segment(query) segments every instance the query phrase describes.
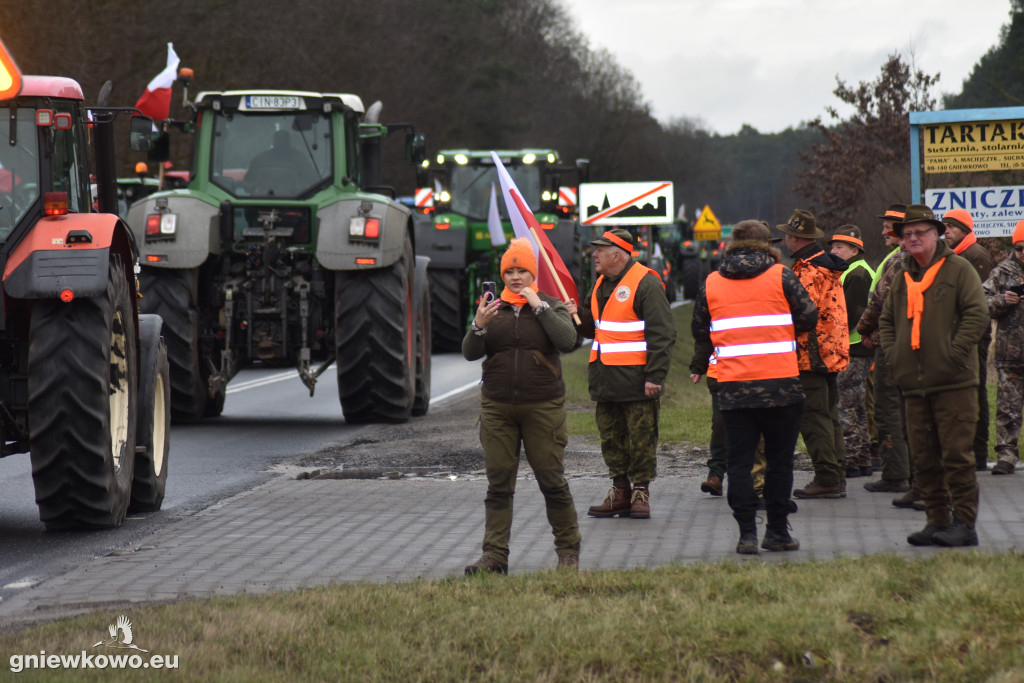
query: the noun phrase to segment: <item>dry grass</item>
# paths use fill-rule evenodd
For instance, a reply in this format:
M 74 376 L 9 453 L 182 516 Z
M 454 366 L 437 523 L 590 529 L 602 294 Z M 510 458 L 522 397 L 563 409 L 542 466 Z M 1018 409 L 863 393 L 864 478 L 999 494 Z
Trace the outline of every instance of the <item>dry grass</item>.
M 541 573 L 516 577 L 491 577 L 384 585 L 357 584 L 263 596 L 226 598 L 128 610 L 141 644 L 157 653 L 179 655 L 179 670 L 163 674 L 189 680 L 245 681 L 340 680 L 520 680 L 559 681 L 698 680 L 702 681 L 823 680 L 845 681 L 956 680 L 1024 680 L 1024 597 L 1013 588 L 1024 580 L 1022 556 L 949 553 L 918 561 L 886 556 L 804 564 L 728 563 L 619 572 Z M 0 637 L 5 666 L 11 653 L 74 653 L 88 648 L 121 611 L 105 611 Z M 156 678 L 156 673 L 107 671 L 68 673 L 78 681 Z M 19 674 L 17 679 L 39 680 L 60 675 L 35 671 Z

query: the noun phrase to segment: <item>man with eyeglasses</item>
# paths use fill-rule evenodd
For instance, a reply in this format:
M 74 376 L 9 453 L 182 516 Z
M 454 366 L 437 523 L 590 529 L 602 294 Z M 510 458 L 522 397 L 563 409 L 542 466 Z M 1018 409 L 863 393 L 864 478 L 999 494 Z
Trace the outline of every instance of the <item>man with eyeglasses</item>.
M 908 206 L 904 220 L 893 225 L 908 255 L 902 260 L 902 271 L 895 278 L 880 319 L 881 345 L 904 397 L 908 441 L 917 484 L 925 504 L 927 519 L 925 528 L 909 535 L 907 540 L 911 545 L 972 546 L 979 544 L 975 528 L 979 500 L 973 444 L 978 407 L 978 360 L 976 347 L 990 321 L 980 278 L 972 265 L 939 239 L 946 227 L 925 204 Z
M 989 251 L 978 242 L 973 230 L 974 221 L 970 213 L 964 209 L 958 208 L 946 212 L 941 219 L 946 227 L 944 239 L 953 248 L 954 252 L 969 261 L 976 269 L 983 284 L 988 279 L 995 265 L 994 261 Z M 992 340 L 990 326 L 978 344 L 979 374 L 978 397 L 979 405 L 978 418 L 973 446 L 977 471 L 987 471 L 989 432 L 989 411 L 987 385 L 987 374 L 988 352 Z
M 990 314 L 996 322 L 994 361 L 997 373 L 996 436 L 995 450 L 998 460 L 991 471 L 994 476 L 1012 474 L 1018 461 L 1018 439 L 1021 428 L 1024 403 L 1024 306 L 1020 305 L 1024 291 L 1024 220 L 1017 223 L 1012 236 L 1013 254 L 998 264 L 983 285 Z

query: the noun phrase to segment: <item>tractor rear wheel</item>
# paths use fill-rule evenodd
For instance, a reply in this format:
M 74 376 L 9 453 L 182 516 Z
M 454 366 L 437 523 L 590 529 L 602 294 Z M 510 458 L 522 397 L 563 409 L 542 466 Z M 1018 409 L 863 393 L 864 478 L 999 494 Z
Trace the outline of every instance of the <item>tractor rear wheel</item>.
M 219 415 L 223 406 L 223 395 L 211 400 L 208 393 L 209 368 L 204 366 L 199 347 L 199 315 L 197 303 L 197 272 L 193 270 L 143 268 L 140 275 L 141 291 L 140 307 L 143 312 L 159 314 L 163 320 L 163 330 L 170 369 L 171 415 L 176 422 L 195 423 L 203 418 Z
M 133 512 L 149 512 L 159 510 L 165 494 L 170 446 L 170 392 L 169 369 L 165 343 L 160 336 L 159 321 L 152 316 L 140 316 L 141 340 L 137 429 L 137 444 L 139 449 L 135 457 L 135 465 L 129 510 Z
M 135 324 L 125 272 L 117 257 L 111 261 L 104 295 L 70 301 L 42 300 L 34 301 L 30 329 L 28 393 L 30 445 L 33 478 L 40 517 L 48 529 L 75 527 L 115 527 L 124 521 L 130 499 L 135 459 L 138 366 Z
M 681 267 L 681 279 L 683 295 L 684 298 L 690 300 L 696 299 L 698 295 L 701 282 L 701 274 L 703 267 L 702 261 L 696 257 L 687 257 L 682 260 Z
M 410 416 L 415 394 L 415 305 L 413 297 L 414 273 L 414 260 L 411 242 L 407 237 L 402 257 L 390 267 L 372 270 L 338 271 L 335 275 L 335 332 L 339 398 L 346 423 L 363 423 L 375 421 L 405 422 Z
M 415 376 L 415 396 L 411 414 L 415 417 L 423 416 L 428 412 L 430 403 L 432 353 L 431 352 L 431 327 L 429 277 L 421 277 L 421 270 L 417 269 L 414 295 L 418 304 L 417 309 L 415 349 L 416 353 Z
M 464 296 L 461 285 L 463 271 L 454 269 L 428 269 L 428 276 L 430 281 L 432 342 L 433 351 L 440 353 L 461 351 L 462 340 L 465 333 L 465 325 Z

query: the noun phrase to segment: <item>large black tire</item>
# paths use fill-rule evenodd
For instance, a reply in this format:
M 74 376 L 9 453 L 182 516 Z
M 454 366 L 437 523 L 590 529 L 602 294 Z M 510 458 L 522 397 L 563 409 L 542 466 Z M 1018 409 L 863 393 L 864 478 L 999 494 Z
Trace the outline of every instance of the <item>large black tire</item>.
M 171 413 L 173 421 L 187 423 L 197 422 L 203 418 L 219 415 L 223 407 L 223 391 L 218 395 L 217 400 L 210 399 L 208 391 L 209 364 L 201 357 L 199 339 L 199 313 L 197 303 L 198 271 L 192 270 L 142 268 L 140 279 L 142 295 L 140 306 L 142 312 L 158 314 L 163 320 L 163 330 L 170 369 Z
M 415 323 L 417 333 L 416 337 L 415 396 L 411 412 L 411 416 L 418 417 L 423 416 L 428 412 L 430 403 L 432 357 L 431 349 L 432 339 L 431 333 L 430 296 L 429 279 L 426 275 L 426 268 L 417 267 L 416 273 L 414 294 L 418 303 L 416 313 L 417 319 Z M 417 257 L 417 260 L 424 259 L 427 257 Z
M 33 303 L 30 332 L 28 393 L 30 443 L 33 481 L 41 520 L 48 529 L 75 527 L 113 527 L 123 523 L 129 504 L 135 458 L 138 367 L 134 317 L 124 270 L 116 258 L 110 264 L 104 296 L 76 299 L 69 303 L 53 300 L 39 300 Z
M 462 340 L 465 334 L 466 310 L 461 284 L 465 272 L 454 269 L 428 269 L 428 275 L 430 282 L 432 342 L 433 351 L 437 353 L 456 352 L 461 351 Z
M 694 300 L 698 295 L 701 282 L 702 263 L 700 259 L 695 257 L 686 257 L 682 259 L 681 268 L 681 280 L 684 299 Z
M 411 242 L 407 239 L 402 257 L 392 267 L 363 271 L 338 271 L 335 277 L 335 327 L 339 399 L 346 422 L 353 423 L 380 422 L 405 422 L 410 416 L 415 394 L 415 339 L 413 286 L 414 282 L 413 254 Z
M 153 316 L 145 315 L 141 317 L 139 393 L 137 417 L 137 446 L 143 450 L 136 453 L 129 512 L 149 512 L 159 510 L 165 495 L 170 447 L 170 390 L 169 367 L 165 344 L 160 334 L 160 319 Z

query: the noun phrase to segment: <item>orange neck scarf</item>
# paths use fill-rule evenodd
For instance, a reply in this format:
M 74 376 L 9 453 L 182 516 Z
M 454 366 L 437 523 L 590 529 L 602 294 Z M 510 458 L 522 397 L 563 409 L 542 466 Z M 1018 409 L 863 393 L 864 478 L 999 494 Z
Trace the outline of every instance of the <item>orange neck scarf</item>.
M 911 340 L 911 347 L 916 350 L 920 348 L 920 327 L 924 306 L 924 293 L 933 282 L 947 257 L 943 257 L 926 271 L 920 282 L 915 282 L 907 271 L 903 272 L 907 288 L 907 318 L 913 318 Z
M 517 293 L 513 293 L 509 287 L 505 287 L 502 291 L 500 298 L 501 300 L 513 305 L 521 307 L 527 305 L 527 301 L 525 297 Z M 527 286 L 534 291 L 538 291 L 538 284 L 536 280 Z
M 958 255 L 977 242 L 977 237 L 973 232 L 969 232 L 954 249 L 954 253 Z

